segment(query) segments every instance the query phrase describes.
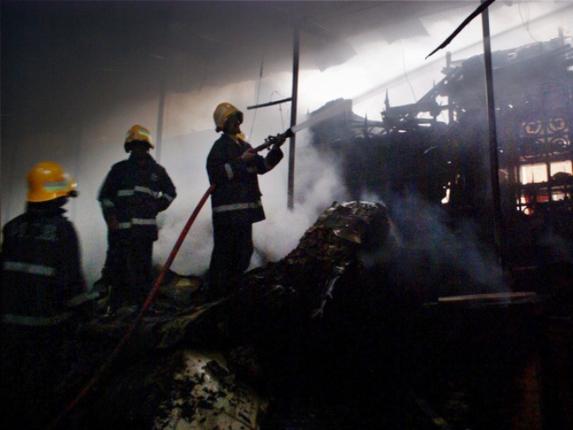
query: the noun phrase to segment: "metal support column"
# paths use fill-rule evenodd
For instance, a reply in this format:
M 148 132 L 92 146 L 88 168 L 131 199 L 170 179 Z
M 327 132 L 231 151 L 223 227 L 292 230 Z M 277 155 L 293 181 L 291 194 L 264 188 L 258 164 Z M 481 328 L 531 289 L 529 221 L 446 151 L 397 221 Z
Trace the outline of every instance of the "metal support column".
M 482 11 L 482 23 L 484 56 L 486 87 L 486 98 L 488 117 L 490 168 L 494 215 L 494 238 L 498 253 L 500 263 L 504 266 L 504 229 L 502 212 L 501 207 L 501 199 L 499 179 L 499 168 L 498 149 L 497 132 L 492 64 L 491 47 L 488 8 Z
M 160 82 L 159 97 L 157 115 L 157 122 L 156 153 L 156 159 L 159 164 L 161 160 L 161 153 L 163 130 L 164 117 L 165 103 L 165 77 L 164 73 L 166 68 L 162 67 L 163 74 L 160 78 Z
M 299 63 L 300 37 L 299 29 L 295 26 L 293 37 L 293 70 L 292 74 L 291 119 L 290 126 L 292 127 L 296 125 L 297 117 L 297 105 L 298 85 Z M 294 207 L 294 181 L 295 159 L 295 151 L 296 135 L 294 135 L 290 137 L 289 148 L 288 182 L 288 192 L 287 207 L 292 210 Z
M 448 122 L 450 126 L 453 125 L 454 121 L 454 105 L 455 105 L 452 98 L 452 92 L 448 89 L 447 93 L 448 95 Z M 451 67 L 452 59 L 452 55 L 450 51 L 446 51 L 446 68 L 449 74 L 449 72 Z

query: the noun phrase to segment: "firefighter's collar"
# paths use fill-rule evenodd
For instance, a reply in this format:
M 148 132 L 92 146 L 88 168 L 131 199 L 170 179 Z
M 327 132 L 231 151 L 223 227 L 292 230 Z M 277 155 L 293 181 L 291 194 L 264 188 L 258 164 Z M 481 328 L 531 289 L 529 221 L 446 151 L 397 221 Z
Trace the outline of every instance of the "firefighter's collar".
M 144 161 L 150 164 L 155 162 L 155 161 L 152 156 L 148 153 L 146 153 L 142 158 Z M 131 154 L 130 155 L 128 160 L 131 162 L 135 162 L 139 161 L 133 156 L 135 155 Z
M 241 137 L 242 135 L 242 133 L 237 134 L 239 135 L 234 135 L 226 133 L 224 133 L 227 137 L 237 144 L 240 145 L 242 141 Z

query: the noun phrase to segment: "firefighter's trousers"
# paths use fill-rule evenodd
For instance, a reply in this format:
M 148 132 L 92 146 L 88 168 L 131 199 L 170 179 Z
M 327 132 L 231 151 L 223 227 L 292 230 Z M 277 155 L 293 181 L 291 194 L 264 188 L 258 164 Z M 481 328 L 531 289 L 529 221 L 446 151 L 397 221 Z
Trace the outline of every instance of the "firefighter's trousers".
M 253 251 L 252 232 L 252 223 L 228 224 L 220 224 L 214 223 L 214 246 L 211 258 L 209 273 L 209 283 L 210 295 L 215 296 L 222 294 L 235 283 L 238 277 L 248 268 Z
M 114 310 L 122 306 L 142 304 L 151 287 L 152 277 L 152 262 L 153 240 L 144 237 L 132 238 L 125 238 L 111 233 L 108 237 L 108 252 L 106 260 L 106 275 L 110 280 L 111 285 L 110 306 Z

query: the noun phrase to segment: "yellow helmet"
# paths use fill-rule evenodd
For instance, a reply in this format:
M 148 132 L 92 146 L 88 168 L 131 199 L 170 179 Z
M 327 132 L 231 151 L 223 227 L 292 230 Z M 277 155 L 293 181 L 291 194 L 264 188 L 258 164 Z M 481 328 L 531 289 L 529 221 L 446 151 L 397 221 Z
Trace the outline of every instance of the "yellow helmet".
M 213 114 L 213 118 L 216 126 L 216 132 L 223 131 L 226 120 L 234 114 L 238 114 L 241 122 L 243 121 L 243 113 L 240 111 L 232 104 L 227 102 L 223 102 L 218 105 L 215 110 Z
M 36 164 L 29 172 L 27 176 L 28 186 L 27 201 L 33 203 L 50 201 L 62 197 L 72 196 L 76 192 L 77 185 L 58 163 L 48 161 L 44 161 Z
M 128 131 L 126 135 L 124 146 L 127 153 L 130 149 L 129 147 L 129 143 L 136 141 L 144 142 L 148 144 L 150 148 L 154 148 L 154 145 L 152 143 L 151 134 L 148 129 L 140 125 L 136 124 L 131 127 Z

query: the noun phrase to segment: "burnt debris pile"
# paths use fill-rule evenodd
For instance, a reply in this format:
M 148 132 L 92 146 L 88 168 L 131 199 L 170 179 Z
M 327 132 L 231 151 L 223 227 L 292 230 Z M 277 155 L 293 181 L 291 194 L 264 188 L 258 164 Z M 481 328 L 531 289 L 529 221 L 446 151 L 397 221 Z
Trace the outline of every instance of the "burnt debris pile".
M 159 297 L 128 344 L 100 378 L 94 389 L 61 424 L 62 428 L 117 428 L 278 429 L 425 428 L 441 423 L 446 428 L 511 428 L 517 421 L 529 429 L 545 423 L 558 426 L 568 422 L 566 403 L 569 394 L 559 375 L 565 374 L 571 351 L 566 348 L 571 332 L 561 320 L 541 319 L 543 305 L 534 293 L 498 293 L 434 298 L 430 301 L 403 291 L 413 285 L 403 271 L 391 270 L 404 255 L 385 206 L 379 203 L 358 201 L 332 204 L 305 233 L 296 248 L 283 259 L 244 274 L 236 288 L 217 300 L 207 300 L 198 278 L 169 275 Z M 81 328 L 77 341 L 78 363 L 59 385 L 57 394 L 63 402 L 74 397 L 109 355 L 135 316 L 135 311 L 125 307 L 111 316 L 96 318 Z M 439 291 L 439 277 L 421 283 Z
M 158 299 L 131 340 L 97 388 L 72 417 L 88 428 L 98 428 L 103 425 L 145 428 L 168 428 L 185 423 L 193 428 L 242 428 L 256 428 L 267 403 L 263 398 L 278 390 L 286 392 L 301 384 L 305 385 L 306 372 L 317 364 L 317 357 L 326 352 L 339 348 L 341 339 L 361 330 L 366 321 L 364 310 L 377 314 L 371 304 L 389 287 L 380 279 L 373 283 L 372 272 L 361 262 L 364 255 L 381 255 L 392 241 L 386 208 L 383 204 L 366 202 L 333 203 L 301 239 L 299 245 L 283 259 L 246 273 L 235 291 L 214 301 L 207 301 L 197 278 L 186 278 L 173 274 L 169 276 Z M 68 381 L 72 392 L 110 352 L 114 343 L 120 339 L 134 315 L 134 310 L 123 308 L 111 317 L 99 317 L 82 329 L 80 341 L 83 359 L 75 375 Z

